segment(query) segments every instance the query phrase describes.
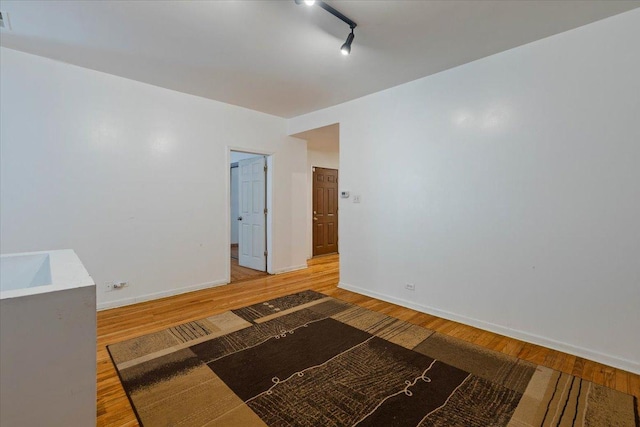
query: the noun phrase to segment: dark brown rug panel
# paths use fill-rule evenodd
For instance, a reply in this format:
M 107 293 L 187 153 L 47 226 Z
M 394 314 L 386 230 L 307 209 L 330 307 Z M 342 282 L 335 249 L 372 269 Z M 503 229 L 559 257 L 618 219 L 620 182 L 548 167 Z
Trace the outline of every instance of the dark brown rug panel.
M 303 309 L 268 321 L 263 323 L 258 323 L 249 328 L 242 329 L 204 342 L 190 347 L 193 352 L 198 355 L 203 362 L 208 363 L 226 355 L 257 345 L 269 339 L 279 336 L 285 335 L 291 331 L 295 331 L 305 325 L 309 325 L 326 318 L 326 316 L 308 309 Z
M 326 319 L 308 325 L 282 337 L 274 338 L 254 347 L 234 353 L 207 364 L 241 399 L 246 400 L 266 391 L 274 385 L 274 379 L 283 380 L 298 372 L 323 363 L 335 356 L 363 342 L 371 337 L 369 334 L 331 319 Z
M 372 413 L 361 421 L 358 426 L 368 427 L 387 426 L 414 426 L 419 424 L 425 415 L 444 405 L 451 394 L 469 377 L 469 373 L 436 361 L 431 368 L 426 372 L 424 377 L 426 380 L 418 379 L 413 386 L 408 388 L 406 393 L 401 393 L 386 400 Z
M 321 365 L 280 382 L 267 393 L 263 393 L 246 403 L 269 425 L 324 426 L 340 426 L 353 425 L 375 410 L 383 400 L 406 391 L 409 384 L 421 380 L 434 362 L 432 359 L 376 337 L 371 337 L 363 343 L 354 347 Z

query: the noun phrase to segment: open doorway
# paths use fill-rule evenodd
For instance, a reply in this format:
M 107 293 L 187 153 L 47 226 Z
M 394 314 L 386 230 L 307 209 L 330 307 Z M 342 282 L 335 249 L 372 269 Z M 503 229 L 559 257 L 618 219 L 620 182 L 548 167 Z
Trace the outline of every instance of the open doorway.
M 313 129 L 293 135 L 307 141 L 308 213 L 308 258 L 335 253 L 339 253 L 338 200 L 338 176 L 340 151 L 339 124 L 335 124 Z M 328 211 L 331 211 L 331 215 L 327 215 Z M 330 177 L 324 174 L 329 173 Z M 322 172 L 319 176 L 317 172 Z
M 269 180 L 269 155 L 230 150 L 230 187 L 229 207 L 230 217 L 230 255 L 229 282 L 233 283 L 268 275 L 269 221 L 270 187 Z

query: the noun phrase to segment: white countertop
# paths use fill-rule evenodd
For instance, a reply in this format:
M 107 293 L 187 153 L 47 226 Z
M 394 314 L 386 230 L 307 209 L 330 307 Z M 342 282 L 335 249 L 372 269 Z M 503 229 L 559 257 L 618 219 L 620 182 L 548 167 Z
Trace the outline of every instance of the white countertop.
M 49 255 L 52 283 L 47 285 L 2 291 L 0 293 L 0 299 L 12 298 L 58 291 L 87 286 L 95 286 L 95 282 L 89 274 L 75 252 L 69 248 L 64 250 L 58 250 L 34 252 L 9 254 L 0 255 L 4 259 L 21 256 L 30 255 Z

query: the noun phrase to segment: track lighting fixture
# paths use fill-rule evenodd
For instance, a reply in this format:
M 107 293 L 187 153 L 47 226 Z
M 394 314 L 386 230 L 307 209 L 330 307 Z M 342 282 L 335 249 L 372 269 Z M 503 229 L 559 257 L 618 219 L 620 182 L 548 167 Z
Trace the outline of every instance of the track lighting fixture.
M 341 53 L 346 56 L 350 54 L 351 50 L 351 45 L 355 36 L 354 37 L 353 28 L 348 36 L 346 42 L 342 45 L 341 49 Z
M 353 21 L 331 6 L 327 4 L 323 1 L 307 0 L 293 0 L 298 5 L 303 3 L 309 6 L 316 4 L 339 19 L 346 23 L 350 27 L 351 31 L 347 38 L 346 42 L 342 45 L 341 49 L 341 53 L 346 56 L 350 54 L 351 50 L 351 45 L 355 37 L 354 32 L 355 27 L 356 28 L 357 24 Z

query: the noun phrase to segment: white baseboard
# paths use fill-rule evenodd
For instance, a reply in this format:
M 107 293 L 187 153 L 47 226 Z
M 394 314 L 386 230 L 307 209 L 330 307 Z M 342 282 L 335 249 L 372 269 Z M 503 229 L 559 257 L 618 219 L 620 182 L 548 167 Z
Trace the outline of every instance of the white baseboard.
M 99 311 L 107 309 L 125 306 L 151 300 L 172 296 L 195 291 L 212 287 L 223 285 L 229 283 L 225 280 L 220 280 L 216 281 L 210 282 L 178 288 L 165 291 L 141 295 L 138 296 L 100 303 L 97 304 L 97 310 Z
M 541 336 L 483 321 L 398 298 L 372 291 L 353 285 L 340 282 L 337 287 L 350 291 L 392 303 L 415 310 L 489 331 L 506 336 L 574 355 L 634 373 L 640 374 L 640 363 L 569 344 Z
M 308 268 L 308 266 L 305 262 L 305 264 L 278 269 L 274 271 L 274 274 L 280 274 L 295 271 L 304 269 Z

